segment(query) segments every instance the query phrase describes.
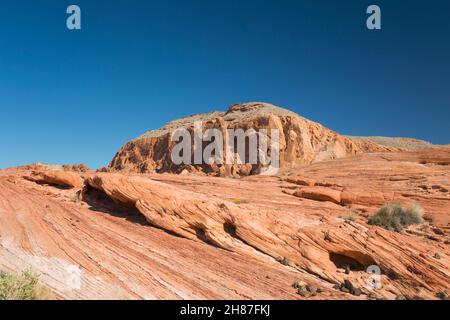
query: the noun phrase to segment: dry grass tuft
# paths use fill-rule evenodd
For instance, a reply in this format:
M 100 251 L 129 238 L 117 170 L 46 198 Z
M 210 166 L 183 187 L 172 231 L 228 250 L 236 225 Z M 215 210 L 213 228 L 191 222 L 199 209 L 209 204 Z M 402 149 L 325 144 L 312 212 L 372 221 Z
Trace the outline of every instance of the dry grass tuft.
M 52 294 L 50 290 L 39 283 L 39 277 L 34 273 L 30 270 L 26 270 L 19 274 L 12 274 L 4 272 L 0 272 L 0 300 L 47 300 L 52 299 Z
M 424 212 L 423 208 L 417 204 L 411 204 L 403 208 L 400 203 L 394 202 L 385 204 L 376 214 L 369 218 L 368 223 L 371 225 L 376 225 L 384 228 L 388 230 L 399 232 L 403 230 L 403 228 L 414 224 L 419 224 L 423 222 L 423 218 Z

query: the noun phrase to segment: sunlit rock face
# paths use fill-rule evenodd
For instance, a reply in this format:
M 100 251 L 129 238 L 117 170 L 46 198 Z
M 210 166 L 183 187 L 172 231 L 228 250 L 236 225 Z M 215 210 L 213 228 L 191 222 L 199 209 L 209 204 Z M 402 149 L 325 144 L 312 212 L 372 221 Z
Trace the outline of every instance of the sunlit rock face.
M 222 155 L 222 161 L 210 164 L 205 161 L 200 164 L 190 163 L 174 164 L 171 153 L 178 142 L 171 139 L 173 132 L 180 128 L 186 128 L 192 136 L 191 140 L 194 144 L 194 123 L 201 120 L 203 133 L 209 129 L 216 129 L 220 131 L 226 147 L 230 139 L 229 130 L 254 130 L 258 132 L 266 130 L 268 138 L 268 145 L 271 146 L 271 138 L 269 134 L 274 129 L 278 131 L 279 161 L 279 167 L 283 168 L 340 158 L 350 155 L 366 152 L 380 152 L 391 151 L 397 149 L 362 140 L 352 140 L 324 127 L 320 124 L 306 119 L 288 110 L 265 103 L 244 103 L 231 106 L 227 112 L 217 112 L 195 115 L 170 122 L 163 128 L 148 132 L 124 145 L 114 157 L 106 171 L 118 171 L 142 173 L 172 173 L 191 172 L 222 176 L 236 175 L 243 176 L 259 174 L 264 165 L 260 163 L 249 163 L 248 146 L 246 147 L 245 160 L 241 159 L 240 163 L 227 163 L 226 157 L 236 158 L 235 150 L 228 151 L 224 146 Z M 191 148 L 193 160 L 195 146 Z M 204 149 L 207 144 L 201 145 Z

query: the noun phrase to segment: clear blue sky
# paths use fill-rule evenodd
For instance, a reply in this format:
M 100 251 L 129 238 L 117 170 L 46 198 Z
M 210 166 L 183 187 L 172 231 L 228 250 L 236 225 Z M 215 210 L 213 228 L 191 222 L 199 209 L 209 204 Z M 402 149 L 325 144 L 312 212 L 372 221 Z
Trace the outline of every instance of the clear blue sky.
M 439 1 L 289 0 L 186 0 L 180 1 L 70 0 L 2 0 L 0 6 L 0 168 L 39 161 L 53 163 L 85 163 L 94 168 L 107 164 L 122 144 L 150 129 L 158 128 L 171 119 L 192 114 L 227 108 L 231 103 L 249 101 L 266 101 L 292 110 L 342 133 L 359 135 L 410 136 L 438 143 L 450 143 L 450 1 Z M 369 4 L 378 4 L 382 10 L 382 31 L 371 32 L 365 28 L 366 9 Z M 66 7 L 76 3 L 82 8 L 82 31 L 66 30 Z

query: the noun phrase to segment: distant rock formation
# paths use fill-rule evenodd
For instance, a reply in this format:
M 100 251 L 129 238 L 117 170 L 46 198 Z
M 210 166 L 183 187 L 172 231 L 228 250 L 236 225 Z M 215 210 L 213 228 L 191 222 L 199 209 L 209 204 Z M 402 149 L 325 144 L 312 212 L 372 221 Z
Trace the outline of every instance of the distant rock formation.
M 49 171 L 71 171 L 73 172 L 88 173 L 93 171 L 85 165 L 83 164 L 65 164 L 61 165 L 57 164 L 50 164 L 38 162 L 39 163 L 35 163 L 23 166 L 17 167 L 18 169 L 27 170 Z
M 324 127 L 320 124 L 306 119 L 288 110 L 277 107 L 268 103 L 252 102 L 232 105 L 227 112 L 215 112 L 191 116 L 170 122 L 161 129 L 150 131 L 124 145 L 115 156 L 107 169 L 101 171 L 147 173 L 174 173 L 191 172 L 222 176 L 238 175 L 245 176 L 261 173 L 262 164 L 209 164 L 193 165 L 187 164 L 175 165 L 171 159 L 171 152 L 177 143 L 171 140 L 171 135 L 177 128 L 187 128 L 193 137 L 194 121 L 202 121 L 203 131 L 213 128 L 220 130 L 224 136 L 224 140 L 228 141 L 227 129 L 253 129 L 257 131 L 264 129 L 279 129 L 280 157 L 280 167 L 283 168 L 340 158 L 350 155 L 369 152 L 389 152 L 397 149 L 391 147 L 383 146 L 370 141 L 358 140 L 352 140 Z M 224 150 L 223 157 L 227 156 L 228 151 Z
M 365 137 L 363 136 L 346 136 L 346 137 L 355 141 L 367 141 L 379 144 L 385 146 L 393 148 L 397 148 L 409 150 L 417 150 L 435 148 L 442 147 L 444 146 L 433 144 L 427 141 L 412 138 L 392 137 L 370 136 Z

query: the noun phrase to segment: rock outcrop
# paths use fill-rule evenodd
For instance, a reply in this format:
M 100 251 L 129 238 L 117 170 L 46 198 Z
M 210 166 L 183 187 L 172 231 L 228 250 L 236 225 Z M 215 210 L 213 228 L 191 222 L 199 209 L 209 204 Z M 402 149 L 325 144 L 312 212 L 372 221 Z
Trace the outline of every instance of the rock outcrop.
M 54 185 L 62 187 L 73 188 L 80 188 L 83 184 L 83 180 L 78 173 L 69 171 L 34 171 L 29 175 L 24 176 L 24 178 L 37 183 Z
M 180 173 L 184 170 L 200 173 L 223 176 L 234 175 L 246 176 L 260 173 L 264 165 L 260 163 L 256 164 L 248 164 L 246 160 L 241 164 L 212 164 L 204 163 L 196 165 L 186 164 L 177 165 L 172 162 L 171 155 L 172 151 L 177 142 L 171 141 L 171 135 L 177 128 L 185 128 L 189 130 L 193 141 L 194 121 L 202 121 L 203 132 L 213 128 L 220 130 L 224 138 L 224 147 L 230 139 L 227 130 L 232 129 L 254 130 L 258 132 L 263 129 L 267 130 L 278 129 L 279 133 L 280 164 L 282 168 L 334 159 L 365 152 L 383 152 L 397 150 L 368 141 L 356 140 L 354 141 L 328 129 L 319 124 L 306 119 L 290 111 L 265 103 L 245 103 L 231 106 L 227 112 L 216 112 L 192 116 L 171 122 L 161 129 L 148 132 L 134 140 L 124 145 L 112 160 L 107 171 L 143 173 L 161 173 L 165 172 L 174 173 Z M 226 163 L 226 157 L 236 158 L 235 150 L 229 152 L 225 146 L 222 155 L 222 163 Z
M 135 208 L 144 216 L 150 224 L 191 240 L 199 240 L 226 250 L 249 254 L 263 253 L 286 265 L 306 271 L 337 285 L 347 279 L 345 274 L 337 273 L 336 269 L 348 267 L 354 271 L 354 281 L 358 282 L 362 293 L 370 295 L 363 277 L 369 267 L 376 266 L 382 271 L 385 285 L 391 287 L 390 292 L 379 292 L 388 299 L 393 293 L 411 297 L 415 296 L 411 288 L 420 288 L 420 294 L 425 297 L 432 298 L 437 290 L 443 290 L 448 286 L 450 273 L 443 264 L 437 263 L 429 253 L 433 250 L 431 245 L 411 241 L 407 235 L 395 234 L 377 227 L 367 226 L 350 222 L 331 216 L 316 220 L 305 214 L 289 212 L 280 213 L 272 209 L 254 209 L 250 206 L 240 206 L 231 202 L 175 187 L 141 176 L 137 177 L 104 173 L 94 175 L 86 180 L 88 188 L 93 188 L 104 193 L 116 202 Z M 340 204 L 340 191 L 324 187 L 303 187 L 301 193 L 304 198 L 316 201 Z
M 371 299 L 393 299 L 397 297 L 435 299 L 448 296 L 450 284 L 450 216 L 447 209 L 450 205 L 450 149 L 442 148 L 422 151 L 363 154 L 295 168 L 285 168 L 275 176 L 258 175 L 234 179 L 196 175 L 103 173 L 85 173 L 18 168 L 0 170 L 0 271 L 19 271 L 30 267 L 41 275 L 40 279 L 61 298 L 88 299 Z M 385 203 L 391 201 L 421 205 L 425 211 L 425 223 L 405 228 L 400 234 L 367 224 L 367 220 Z M 78 269 L 81 276 L 81 288 L 70 288 L 65 280 L 72 275 Z M 372 280 L 379 281 L 379 287 L 370 285 Z M 380 272 L 379 277 L 374 277 L 370 270 Z M 71 183 L 74 188 L 60 188 Z

